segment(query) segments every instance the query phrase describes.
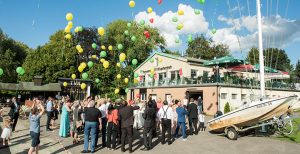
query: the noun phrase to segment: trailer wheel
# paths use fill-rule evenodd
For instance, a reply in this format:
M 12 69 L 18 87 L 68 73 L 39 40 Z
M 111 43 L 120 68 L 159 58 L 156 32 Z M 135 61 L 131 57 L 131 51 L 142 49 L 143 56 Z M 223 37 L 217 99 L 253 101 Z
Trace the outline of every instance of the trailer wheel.
M 228 128 L 227 133 L 226 132 L 228 139 L 233 140 L 237 140 L 238 134 L 236 130 L 232 127 L 230 128 Z

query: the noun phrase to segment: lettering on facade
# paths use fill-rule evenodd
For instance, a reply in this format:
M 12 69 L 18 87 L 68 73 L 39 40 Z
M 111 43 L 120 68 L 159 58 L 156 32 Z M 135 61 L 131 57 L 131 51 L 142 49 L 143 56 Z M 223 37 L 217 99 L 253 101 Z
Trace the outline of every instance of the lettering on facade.
M 155 71 L 160 71 L 165 70 L 172 69 L 172 66 L 165 66 L 167 67 L 154 68 Z M 151 71 L 149 70 L 145 70 L 141 72 L 145 73 L 149 73 Z

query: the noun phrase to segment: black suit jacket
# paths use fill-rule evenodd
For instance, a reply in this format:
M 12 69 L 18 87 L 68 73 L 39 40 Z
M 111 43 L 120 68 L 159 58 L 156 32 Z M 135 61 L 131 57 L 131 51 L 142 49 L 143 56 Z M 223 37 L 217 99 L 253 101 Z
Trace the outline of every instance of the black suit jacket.
M 18 107 L 17 111 L 19 112 L 15 112 L 16 108 L 15 104 L 13 103 L 10 104 L 10 108 L 11 108 L 8 114 L 8 115 L 12 117 L 18 114 L 19 114 L 20 106 L 21 105 L 17 102 L 16 102 L 18 106 Z
M 139 106 L 124 106 L 126 107 L 121 107 L 123 108 L 119 109 L 119 118 L 121 122 L 121 128 L 124 128 L 132 126 L 134 121 L 133 112 L 133 110 L 136 110 L 140 108 Z
M 198 118 L 198 112 L 197 105 L 195 103 L 191 103 L 187 106 L 188 112 L 188 117 L 191 118 Z
M 153 127 L 155 124 L 156 113 L 156 109 L 151 107 L 152 108 L 148 107 L 147 107 L 144 112 L 143 116 L 144 120 L 145 118 L 144 127 Z

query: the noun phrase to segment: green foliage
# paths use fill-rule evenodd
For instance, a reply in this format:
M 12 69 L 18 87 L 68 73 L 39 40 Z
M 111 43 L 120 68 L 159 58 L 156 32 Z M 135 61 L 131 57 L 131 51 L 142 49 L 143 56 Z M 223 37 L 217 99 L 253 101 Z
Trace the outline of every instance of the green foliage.
M 296 64 L 294 72 L 297 78 L 300 79 L 300 60 L 298 60 L 297 64 Z
M 26 58 L 27 52 L 30 52 L 31 50 L 29 47 L 20 42 L 18 42 L 10 38 L 5 34 L 3 33 L 1 29 L 0 30 L 0 68 L 2 68 L 4 72 L 4 73 L 0 78 L 0 82 L 4 82 L 13 83 L 17 82 L 18 76 L 15 70 L 19 66 L 21 66 L 25 58 Z
M 188 48 L 186 51 L 187 56 L 189 57 L 196 58 L 200 58 L 206 60 L 211 60 L 215 58 L 213 57 L 217 57 L 217 58 L 230 55 L 229 53 L 228 46 L 227 46 L 223 44 L 219 44 L 217 45 L 210 39 L 205 38 L 204 35 L 200 35 L 202 36 L 195 37 L 193 41 L 188 44 Z
M 229 102 L 227 102 L 224 107 L 224 114 L 228 113 L 229 111 L 230 113 L 230 106 Z

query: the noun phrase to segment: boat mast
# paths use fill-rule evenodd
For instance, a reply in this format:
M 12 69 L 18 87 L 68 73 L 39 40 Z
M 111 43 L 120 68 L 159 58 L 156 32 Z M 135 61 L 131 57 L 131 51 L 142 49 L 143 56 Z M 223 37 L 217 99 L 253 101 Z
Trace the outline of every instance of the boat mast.
M 264 98 L 265 94 L 265 86 L 264 69 L 264 63 L 263 50 L 262 33 L 261 16 L 261 12 L 260 8 L 261 10 L 260 4 L 261 6 L 260 0 L 256 0 L 257 6 L 257 15 L 258 31 L 258 37 L 259 53 L 259 58 L 260 74 L 260 90 L 261 98 Z

